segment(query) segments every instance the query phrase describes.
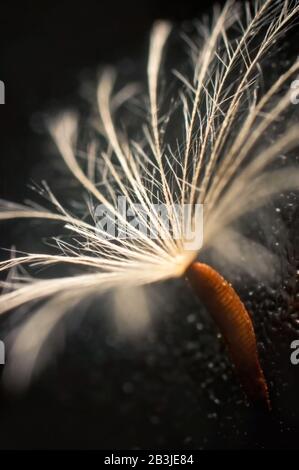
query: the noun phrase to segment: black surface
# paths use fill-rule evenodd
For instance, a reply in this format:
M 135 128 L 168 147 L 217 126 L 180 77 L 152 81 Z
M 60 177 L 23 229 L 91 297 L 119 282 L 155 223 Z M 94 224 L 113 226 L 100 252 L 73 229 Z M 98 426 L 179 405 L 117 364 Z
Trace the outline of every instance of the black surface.
M 298 210 L 292 208 L 286 209 L 288 202 L 297 203 L 295 195 L 288 195 L 279 202 L 284 211 L 285 224 L 291 230 L 278 248 L 280 222 L 277 218 L 272 247 L 281 258 L 281 270 L 270 289 L 249 279 L 234 279 L 236 288 L 254 316 L 265 373 L 270 383 L 273 411 L 269 416 L 259 414 L 247 405 L 222 344 L 217 338 L 217 330 L 183 281 L 173 282 L 150 289 L 155 307 L 154 322 L 142 338 L 123 337 L 116 334 L 110 314 L 110 305 L 107 299 L 81 308 L 89 314 L 76 321 L 77 327 L 68 328 L 65 347 L 40 375 L 26 393 L 18 396 L 2 388 L 0 407 L 0 448 L 162 448 L 297 448 L 299 429 L 298 394 L 299 390 L 299 369 L 289 363 L 289 342 L 298 336 L 293 307 L 298 290 L 295 270 L 299 268 L 298 237 Z M 27 2 L 19 6 L 12 2 L 1 4 L 0 31 L 0 79 L 6 83 L 6 105 L 0 107 L 0 155 L 1 197 L 19 202 L 32 193 L 25 187 L 32 175 L 43 175 L 49 142 L 43 131 L 40 114 L 49 110 L 76 104 L 81 75 L 94 73 L 99 65 L 121 63 L 128 57 L 136 58 L 136 68 L 145 64 L 149 29 L 155 18 L 166 17 L 178 22 L 201 15 L 210 2 L 173 2 L 166 4 L 156 1 L 115 3 L 106 1 L 80 2 L 76 6 L 71 2 Z M 23 232 L 24 225 L 19 223 L 0 224 L 1 246 L 8 247 L 13 243 L 24 249 L 36 245 L 31 231 Z M 296 56 L 296 41 L 290 40 L 275 65 L 279 70 L 281 57 Z M 6 327 L 7 318 L 0 321 Z

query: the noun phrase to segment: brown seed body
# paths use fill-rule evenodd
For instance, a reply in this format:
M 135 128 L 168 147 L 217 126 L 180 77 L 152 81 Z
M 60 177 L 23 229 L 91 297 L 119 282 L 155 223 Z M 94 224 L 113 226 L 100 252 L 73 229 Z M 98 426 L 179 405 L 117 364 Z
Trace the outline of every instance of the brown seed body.
M 259 362 L 255 333 L 251 319 L 244 305 L 233 288 L 219 273 L 209 266 L 202 263 L 196 262 L 191 265 L 186 272 L 187 277 L 198 296 L 214 319 L 228 347 L 229 352 L 238 374 L 244 389 L 250 401 L 256 404 L 259 404 L 270 409 L 270 404 L 267 384 Z

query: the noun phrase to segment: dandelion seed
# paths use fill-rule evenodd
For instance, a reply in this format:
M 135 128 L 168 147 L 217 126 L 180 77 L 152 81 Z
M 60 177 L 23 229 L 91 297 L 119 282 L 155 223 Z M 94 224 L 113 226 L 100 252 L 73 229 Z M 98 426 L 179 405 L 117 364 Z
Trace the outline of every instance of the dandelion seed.
M 210 30 L 203 23 L 198 29 L 199 45 L 187 38 L 193 65 L 191 76 L 185 76 L 179 69 L 173 74 L 180 81 L 180 91 L 169 100 L 169 112 L 162 115 L 160 87 L 161 63 L 167 40 L 171 32 L 170 23 L 156 22 L 151 35 L 147 70 L 148 82 L 148 118 L 140 128 L 142 136 L 127 135 L 117 127 L 117 113 L 127 99 L 131 99 L 133 87 L 129 85 L 113 97 L 115 73 L 108 69 L 100 79 L 97 96 L 100 124 L 95 127 L 101 135 L 87 149 L 87 172 L 77 157 L 78 117 L 72 113 L 66 113 L 48 125 L 61 155 L 72 176 L 88 194 L 93 203 L 88 203 L 89 218 L 84 218 L 67 211 L 45 183 L 41 190 L 53 206 L 53 210 L 1 201 L 0 219 L 32 218 L 60 222 L 73 237 L 72 242 L 61 237 L 54 239 L 58 249 L 58 254 L 26 253 L 0 263 L 0 271 L 27 266 L 31 268 L 63 263 L 77 266 L 80 274 L 61 278 L 41 279 L 18 272 L 6 282 L 11 290 L 0 297 L 0 314 L 26 303 L 43 299 L 49 299 L 15 334 L 11 360 L 19 372 L 16 380 L 29 381 L 37 357 L 46 338 L 61 318 L 84 298 L 112 289 L 135 288 L 171 278 L 186 276 L 216 321 L 225 339 L 247 395 L 253 402 L 260 401 L 269 406 L 267 385 L 258 358 L 256 340 L 250 316 L 233 288 L 212 268 L 197 262 L 201 255 L 201 249 L 208 247 L 220 258 L 244 271 L 251 269 L 264 272 L 257 243 L 250 253 L 250 263 L 240 263 L 240 243 L 250 251 L 250 242 L 235 229 L 235 222 L 243 216 L 258 209 L 266 200 L 283 191 L 299 188 L 299 172 L 294 160 L 285 168 L 271 170 L 271 163 L 299 144 L 298 124 L 289 127 L 269 145 L 262 145 L 265 134 L 277 120 L 284 116 L 291 103 L 291 88 L 282 96 L 283 86 L 293 79 L 299 69 L 298 60 L 267 89 L 261 92 L 263 62 L 269 51 L 298 17 L 299 7 L 295 2 L 267 0 L 254 2 L 243 11 L 230 0 L 215 16 Z M 191 248 L 184 229 L 186 224 L 196 228 L 197 206 L 204 203 L 204 240 Z M 117 223 L 118 235 L 109 236 L 95 220 L 94 207 L 97 203 L 108 210 L 107 222 Z M 132 214 L 137 211 L 139 225 L 131 223 L 117 205 L 119 195 L 124 198 Z M 172 120 L 180 114 L 181 130 L 173 144 Z M 155 207 L 162 204 L 166 209 L 166 217 L 162 217 Z M 262 260 L 272 263 L 269 252 Z M 219 237 L 231 243 L 219 245 Z M 171 103 L 176 103 L 175 114 Z

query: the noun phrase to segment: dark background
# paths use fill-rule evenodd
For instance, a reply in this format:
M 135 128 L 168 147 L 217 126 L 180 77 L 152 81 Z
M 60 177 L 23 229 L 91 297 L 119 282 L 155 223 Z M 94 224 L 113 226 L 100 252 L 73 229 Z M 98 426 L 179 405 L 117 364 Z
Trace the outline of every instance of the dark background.
M 298 402 L 298 371 L 289 363 L 289 342 L 297 337 L 291 300 L 299 293 L 295 275 L 299 265 L 297 229 L 298 211 L 288 210 L 285 214 L 285 223 L 292 229 L 280 252 L 282 262 L 281 275 L 270 291 L 249 279 L 238 283 L 239 292 L 254 315 L 262 359 L 269 382 L 274 410 L 270 416 L 264 416 L 247 406 L 222 344 L 217 339 L 217 330 L 183 282 L 170 283 L 157 289 L 155 321 L 150 331 L 142 338 L 118 338 L 109 321 L 109 300 L 102 300 L 100 322 L 97 308 L 86 306 L 88 313 L 67 336 L 65 348 L 35 381 L 27 392 L 17 396 L 3 388 L 0 397 L 0 448 L 209 448 L 297 448 L 299 429 Z M 76 104 L 82 74 L 96 72 L 98 65 L 122 63 L 127 58 L 136 59 L 136 74 L 140 63 L 145 64 L 149 29 L 156 18 L 169 18 L 177 23 L 199 16 L 211 8 L 211 2 L 189 2 L 129 1 L 119 2 L 103 0 L 73 3 L 69 1 L 29 2 L 18 5 L 13 2 L 1 3 L 0 30 L 0 78 L 6 84 L 6 105 L 0 107 L 0 170 L 1 198 L 21 202 L 29 193 L 26 185 L 34 173 L 36 166 L 43 166 L 48 142 L 43 130 L 42 115 L 49 110 Z M 18 223 L 1 224 L 0 232 L 1 246 L 8 247 L 15 243 L 19 246 L 31 242 L 31 232 Z M 296 41 L 288 37 L 282 52 L 283 59 L 296 56 Z M 281 200 L 282 207 L 297 199 L 291 195 Z M 280 238 L 278 222 L 275 238 Z M 1 321 L 5 328 L 8 317 Z
M 7 105 L 0 108 L 1 130 L 1 173 L 5 172 L 6 178 L 1 180 L 3 197 L 13 197 L 17 188 L 21 196 L 30 173 L 30 167 L 40 159 L 40 143 L 37 136 L 32 134 L 32 117 L 34 113 L 42 112 L 55 105 L 66 106 L 74 102 L 80 82 L 80 76 L 85 69 L 96 69 L 99 65 L 114 64 L 129 57 L 139 59 L 147 54 L 147 41 L 150 28 L 154 20 L 160 18 L 169 18 L 177 23 L 199 16 L 205 11 L 211 11 L 211 2 L 180 2 L 138 1 L 114 2 L 105 0 L 73 3 L 66 1 L 41 2 L 35 1 L 21 3 L 1 2 L 0 35 L 0 46 L 1 60 L 0 67 L 1 79 L 6 85 L 6 99 Z

